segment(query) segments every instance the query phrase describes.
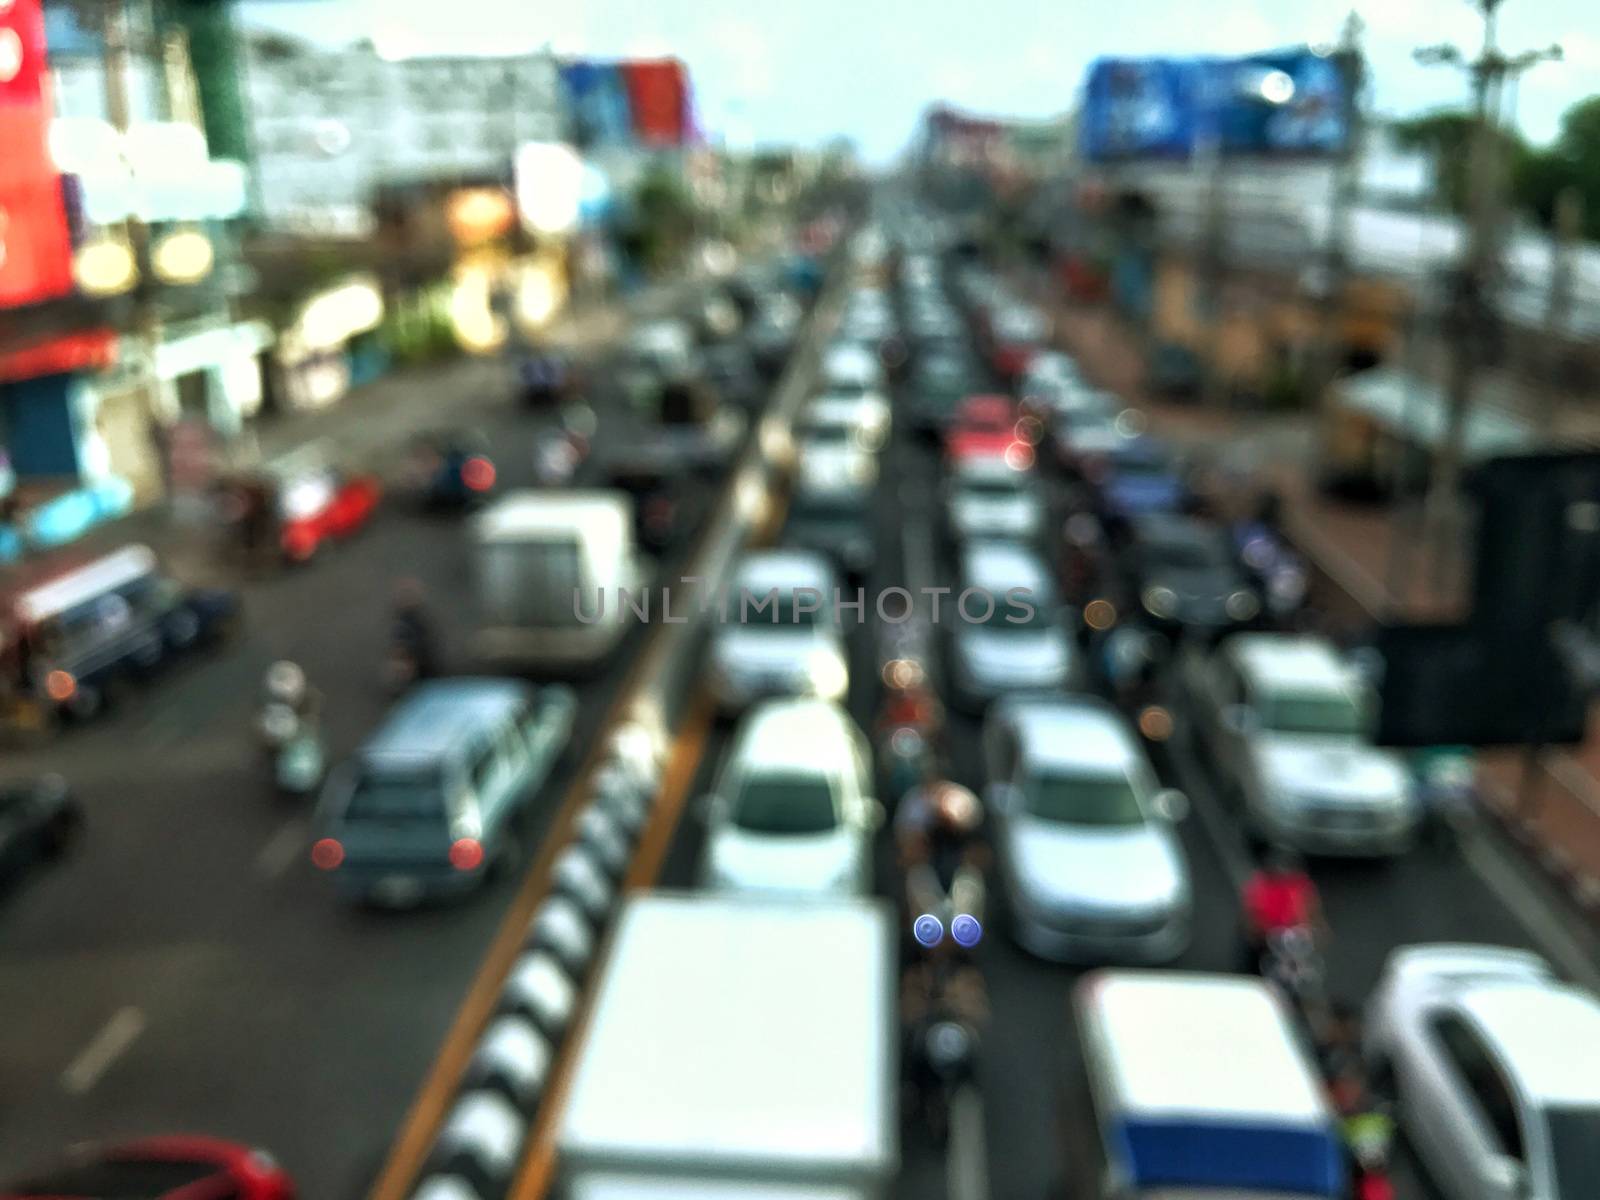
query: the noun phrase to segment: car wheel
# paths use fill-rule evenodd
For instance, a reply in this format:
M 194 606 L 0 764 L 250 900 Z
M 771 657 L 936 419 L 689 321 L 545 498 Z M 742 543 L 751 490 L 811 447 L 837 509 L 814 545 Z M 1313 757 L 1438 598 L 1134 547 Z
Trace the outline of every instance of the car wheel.
M 192 645 L 199 635 L 200 623 L 198 616 L 190 609 L 182 608 L 172 614 L 167 623 L 167 636 L 173 646 L 178 649 L 186 649 Z

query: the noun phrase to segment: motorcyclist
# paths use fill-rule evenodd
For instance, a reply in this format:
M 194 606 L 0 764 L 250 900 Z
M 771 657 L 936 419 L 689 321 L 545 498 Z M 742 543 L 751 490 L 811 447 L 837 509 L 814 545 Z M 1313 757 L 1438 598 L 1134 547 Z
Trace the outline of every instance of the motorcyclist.
M 304 670 L 296 662 L 281 660 L 271 664 L 264 676 L 262 702 L 258 717 L 258 726 L 267 749 L 275 752 L 300 732 L 303 726 L 314 726 L 320 717 L 321 695 L 307 680 Z
M 1107 632 L 1101 642 L 1101 665 L 1115 700 L 1126 711 L 1136 711 L 1139 706 L 1154 700 L 1156 673 L 1162 658 L 1164 643 L 1160 635 L 1134 622 L 1123 622 Z
M 905 880 L 905 902 L 909 919 L 926 912 L 938 915 L 947 926 L 956 914 L 967 913 L 982 920 L 983 896 L 983 873 L 988 863 L 988 850 L 978 837 L 982 819 L 981 803 L 970 790 L 949 780 L 936 762 L 929 765 L 925 782 L 906 794 L 895 814 L 895 837 Z
M 900 1003 L 902 1028 L 905 1040 L 901 1057 L 911 1097 L 905 1111 L 918 1114 L 936 1140 L 942 1141 L 948 1131 L 949 1099 L 962 1087 L 975 1082 L 978 1049 L 988 1024 L 990 1009 L 984 978 L 972 964 L 923 959 L 912 962 L 902 976 Z
M 392 659 L 407 666 L 412 681 L 434 678 L 440 672 L 438 637 L 433 618 L 427 607 L 425 591 L 419 581 L 405 578 L 396 586 L 392 618 Z
M 1389 1159 L 1394 1133 L 1393 1119 L 1384 1108 L 1365 1095 L 1354 1111 L 1344 1116 L 1341 1122 L 1341 1130 L 1349 1159 L 1354 1200 L 1394 1200 L 1395 1190 L 1389 1173 Z
M 1077 513 L 1067 519 L 1063 528 L 1064 559 L 1063 566 L 1063 582 L 1065 597 L 1076 604 L 1086 601 L 1099 579 L 1104 550 L 1104 539 L 1099 523 L 1089 513 Z
M 1245 928 L 1245 947 L 1248 958 L 1247 970 L 1259 973 L 1263 970 L 1274 939 L 1293 930 L 1305 931 L 1314 938 L 1325 932 L 1319 895 L 1300 858 L 1288 849 L 1273 848 L 1245 885 L 1241 896 Z

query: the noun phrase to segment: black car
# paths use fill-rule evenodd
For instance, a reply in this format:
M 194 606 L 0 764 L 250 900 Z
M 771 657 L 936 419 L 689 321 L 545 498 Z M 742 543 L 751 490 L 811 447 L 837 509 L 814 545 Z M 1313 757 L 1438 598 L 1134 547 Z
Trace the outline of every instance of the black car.
M 39 863 L 58 857 L 67 851 L 81 832 L 83 811 L 60 776 L 48 775 L 31 780 L 0 783 L 0 890 L 8 888 Z
M 455 430 L 418 434 L 411 442 L 406 474 L 416 504 L 428 510 L 462 510 L 488 499 L 496 484 L 496 472 L 486 436 L 477 431 Z
M 1134 518 L 1129 524 L 1130 539 L 1124 551 L 1128 588 L 1148 619 L 1164 632 L 1214 636 L 1255 625 L 1262 608 L 1260 596 L 1237 558 L 1232 541 L 1222 529 L 1206 521 L 1171 513 L 1151 513 Z
M 791 503 L 783 539 L 786 544 L 824 554 L 851 580 L 861 580 L 872 565 L 874 555 L 872 488 L 829 487 L 825 489 L 802 489 L 797 491 Z
M 948 351 L 940 353 L 928 353 L 920 356 L 913 370 L 910 384 L 909 415 L 913 428 L 925 435 L 937 437 L 941 434 L 965 397 L 988 390 L 985 375 L 970 355 L 962 352 Z

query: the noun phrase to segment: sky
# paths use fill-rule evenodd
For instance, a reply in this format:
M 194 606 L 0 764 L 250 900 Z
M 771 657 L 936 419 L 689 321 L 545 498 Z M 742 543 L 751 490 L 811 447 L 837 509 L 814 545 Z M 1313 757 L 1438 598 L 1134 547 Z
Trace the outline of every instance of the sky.
M 1347 7 L 1324 0 L 1127 0 L 1115 5 L 1102 0 L 779 0 L 447 0 L 244 0 L 242 20 L 331 44 L 371 36 L 378 44 L 453 53 L 499 53 L 550 44 L 558 53 L 598 57 L 675 54 L 689 67 L 703 125 L 734 143 L 816 144 L 839 135 L 850 136 L 871 162 L 884 163 L 904 147 L 925 107 L 940 100 L 982 114 L 1044 117 L 1073 108 L 1089 61 L 1104 55 L 1229 54 L 1337 40 Z M 1411 48 L 1448 40 L 1475 54 L 1482 41 L 1482 23 L 1468 0 L 1356 0 L 1374 73 L 1374 102 L 1379 113 L 1402 114 L 1465 102 L 1467 82 L 1458 69 L 1416 65 Z M 1600 13 L 1593 0 L 1506 0 L 1499 17 L 1499 45 L 1510 54 L 1561 43 L 1565 61 L 1540 65 L 1523 77 L 1516 99 L 1518 123 L 1526 136 L 1541 143 L 1556 135 L 1562 110 L 1600 87 Z

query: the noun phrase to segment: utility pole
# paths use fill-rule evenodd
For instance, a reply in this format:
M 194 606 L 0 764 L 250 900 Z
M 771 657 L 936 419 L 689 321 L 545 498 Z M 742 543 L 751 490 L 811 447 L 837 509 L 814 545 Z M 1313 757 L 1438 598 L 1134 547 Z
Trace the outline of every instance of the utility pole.
M 1482 348 L 1494 332 L 1493 294 L 1499 281 L 1500 245 L 1506 198 L 1500 161 L 1502 132 L 1498 118 L 1503 85 L 1538 63 L 1561 58 L 1560 46 L 1508 57 L 1499 50 L 1496 38 L 1496 14 L 1503 0 L 1474 0 L 1484 20 L 1483 45 L 1476 59 L 1466 63 L 1460 50 L 1450 44 L 1419 49 L 1414 56 L 1423 65 L 1452 65 L 1466 69 L 1472 85 L 1472 137 L 1469 155 L 1469 210 L 1465 252 L 1449 278 L 1445 323 L 1449 354 L 1445 385 L 1446 415 L 1445 438 L 1434 459 L 1427 505 L 1433 536 L 1432 573 L 1435 587 L 1442 585 L 1460 548 L 1459 491 L 1475 378 L 1485 359 Z
M 1198 284 L 1200 306 L 1206 341 L 1201 389 L 1202 405 L 1216 408 L 1221 398 L 1220 347 L 1223 324 L 1223 288 L 1226 247 L 1226 180 L 1221 140 L 1216 131 L 1207 129 L 1201 136 L 1196 146 L 1195 161 L 1203 180 L 1204 191 Z
M 1548 441 L 1554 435 L 1561 394 L 1561 343 L 1572 300 L 1573 266 L 1574 250 L 1581 230 L 1583 213 L 1582 195 L 1577 188 L 1570 186 L 1560 192 L 1556 200 L 1550 259 L 1550 285 L 1546 309 L 1542 368 L 1545 376 L 1540 389 L 1539 433 Z
M 1339 373 L 1339 354 L 1343 343 L 1341 335 L 1346 287 L 1350 269 L 1351 220 L 1360 195 L 1365 129 L 1364 113 L 1365 63 L 1360 40 L 1365 24 L 1353 9 L 1346 17 L 1337 51 L 1348 99 L 1346 145 L 1332 172 L 1328 225 L 1323 257 L 1321 341 L 1310 381 L 1309 400 L 1320 408 L 1327 390 Z

